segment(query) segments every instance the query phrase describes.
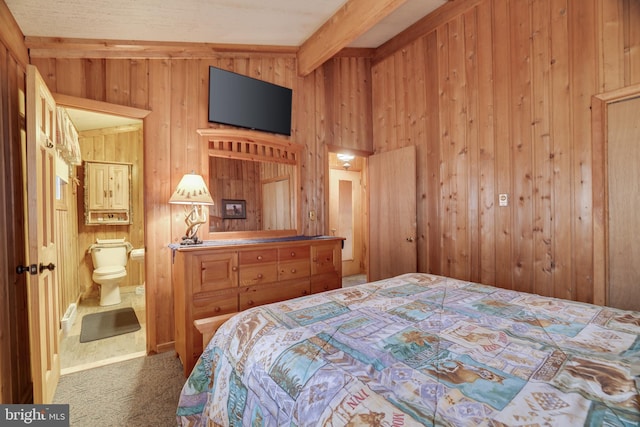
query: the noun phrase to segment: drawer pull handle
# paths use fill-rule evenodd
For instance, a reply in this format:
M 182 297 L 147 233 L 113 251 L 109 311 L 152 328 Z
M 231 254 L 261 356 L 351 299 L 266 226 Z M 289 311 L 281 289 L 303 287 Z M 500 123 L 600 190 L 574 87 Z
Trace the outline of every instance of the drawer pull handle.
M 258 255 L 257 258 L 257 260 L 262 260 L 263 259 L 262 255 Z
M 295 257 L 296 253 L 295 255 L 295 252 L 291 252 L 290 256 L 291 254 L 291 257 Z
M 291 269 L 291 273 L 296 273 L 297 270 L 295 269 Z
M 258 274 L 257 277 L 258 279 L 262 279 L 263 277 L 263 275 L 262 274 Z
M 253 306 L 254 304 L 255 303 L 251 300 L 250 300 L 246 303 L 250 306 Z
M 237 266 L 233 266 L 232 268 L 232 272 L 233 270 L 234 272 L 238 270 L 238 267 Z
M 218 313 L 219 311 L 220 313 L 221 309 L 218 305 L 218 307 L 215 307 L 214 312 Z

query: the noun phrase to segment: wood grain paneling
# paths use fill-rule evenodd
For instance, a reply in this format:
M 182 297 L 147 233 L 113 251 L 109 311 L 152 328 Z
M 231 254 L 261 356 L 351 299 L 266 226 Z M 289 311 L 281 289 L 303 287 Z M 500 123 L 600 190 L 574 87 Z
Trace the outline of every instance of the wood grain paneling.
M 60 320 L 64 316 L 65 312 L 71 303 L 76 303 L 83 292 L 80 285 L 79 276 L 81 258 L 78 254 L 78 245 L 72 244 L 62 244 L 56 248 L 57 252 L 57 263 L 56 267 L 57 279 L 59 286 L 59 301 L 58 306 L 60 310 L 59 316 Z M 56 241 L 63 242 L 78 242 L 78 211 L 76 206 L 77 185 L 72 176 L 70 182 L 62 187 L 63 196 L 60 201 L 56 201 L 55 220 L 55 225 Z
M 533 0 L 529 2 L 509 0 L 464 1 L 443 9 L 443 21 L 423 20 L 380 49 L 372 67 L 374 144 L 375 152 L 392 150 L 407 142 L 407 130 L 416 125 L 407 111 L 422 111 L 424 102 L 405 96 L 416 89 L 411 81 L 416 74 L 425 79 L 423 98 L 427 102 L 425 139 L 411 141 L 427 155 L 418 155 L 418 197 L 425 197 L 424 207 L 418 204 L 419 270 L 495 284 L 507 288 L 593 302 L 593 188 L 594 164 L 591 131 L 590 97 L 606 88 L 627 86 L 637 81 L 638 41 L 634 22 L 640 22 L 637 2 L 630 0 Z M 509 194 L 509 207 L 498 207 L 498 194 Z M 404 63 L 425 64 L 417 73 Z M 418 26 L 426 30 L 421 36 L 415 35 Z
M 261 230 L 261 198 L 260 175 L 261 163 L 257 162 L 228 159 L 210 156 L 209 161 L 209 189 L 214 199 L 215 206 L 209 207 L 209 214 L 211 218 L 210 231 L 220 232 L 231 231 Z M 222 199 L 245 199 L 247 211 L 247 219 L 222 219 Z
M 330 144 L 371 152 L 371 139 L 369 59 L 342 57 L 332 60 L 304 79 L 297 76 L 295 60 L 292 55 L 238 54 L 186 60 L 155 59 L 71 58 L 65 57 L 63 44 L 60 58 L 33 57 L 33 63 L 42 69 L 47 83 L 55 93 L 76 94 L 113 103 L 147 109 L 153 111 L 144 120 L 144 192 L 145 222 L 147 305 L 149 334 L 147 342 L 149 351 L 161 351 L 171 348 L 173 340 L 173 309 L 171 279 L 171 255 L 168 244 L 179 240 L 184 231 L 183 215 L 180 207 L 172 207 L 166 202 L 183 174 L 193 170 L 207 176 L 208 160 L 206 147 L 195 130 L 219 125 L 207 123 L 208 67 L 212 65 L 292 88 L 294 93 L 292 141 L 305 147 L 301 176 L 303 233 L 311 235 L 324 233 L 325 191 L 323 184 L 328 162 L 325 156 L 324 144 Z M 337 79 L 344 80 L 340 86 L 331 86 L 324 78 L 326 69 L 335 74 Z M 308 220 L 310 209 L 318 213 L 316 221 Z M 339 100 L 338 104 L 325 104 L 326 97 Z M 73 77 L 62 76 L 68 71 Z
M 583 300 L 591 299 L 593 204 L 591 193 L 593 170 L 589 108 L 591 95 L 640 82 L 639 8 L 636 0 L 469 0 L 451 2 L 376 51 L 374 58 L 338 56 L 302 79 L 298 74 L 293 52 L 259 52 L 244 48 L 216 50 L 208 46 L 156 45 L 138 55 L 131 49 L 93 42 L 58 40 L 39 49 L 38 39 L 31 39 L 32 57 L 52 91 L 109 101 L 151 110 L 144 127 L 144 180 L 149 324 L 149 350 L 156 351 L 171 347 L 173 338 L 172 298 L 168 243 L 178 240 L 184 229 L 181 212 L 165 203 L 185 171 L 206 169 L 207 161 L 194 129 L 206 127 L 207 66 L 214 65 L 288 86 L 294 89 L 293 141 L 302 145 L 302 229 L 305 234 L 325 233 L 325 202 L 326 144 L 378 152 L 415 144 L 418 164 L 418 269 L 437 273 L 446 271 L 482 282 Z M 511 195 L 509 207 L 497 207 L 497 196 L 502 192 Z M 317 213 L 315 222 L 308 218 L 311 210 Z

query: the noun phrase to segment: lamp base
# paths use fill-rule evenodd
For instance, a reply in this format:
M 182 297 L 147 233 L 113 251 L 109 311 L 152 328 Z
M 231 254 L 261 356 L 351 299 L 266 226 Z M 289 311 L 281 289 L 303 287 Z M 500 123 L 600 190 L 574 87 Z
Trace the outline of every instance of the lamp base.
M 196 236 L 190 237 L 186 236 L 183 236 L 180 245 L 198 245 L 203 243 L 203 240 L 200 239 Z

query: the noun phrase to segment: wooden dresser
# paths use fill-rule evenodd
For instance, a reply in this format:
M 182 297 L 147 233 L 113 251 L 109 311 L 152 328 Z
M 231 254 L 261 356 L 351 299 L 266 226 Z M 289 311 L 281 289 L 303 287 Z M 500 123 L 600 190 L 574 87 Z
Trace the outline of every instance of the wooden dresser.
M 198 246 L 172 246 L 175 330 L 175 347 L 183 365 L 185 377 L 189 374 L 203 350 L 202 337 L 194 325 L 195 320 L 241 311 L 252 307 L 307 295 L 341 287 L 341 258 L 342 238 L 324 237 L 305 237 L 297 236 L 292 238 L 235 240 L 231 243 L 224 241 L 210 241 Z

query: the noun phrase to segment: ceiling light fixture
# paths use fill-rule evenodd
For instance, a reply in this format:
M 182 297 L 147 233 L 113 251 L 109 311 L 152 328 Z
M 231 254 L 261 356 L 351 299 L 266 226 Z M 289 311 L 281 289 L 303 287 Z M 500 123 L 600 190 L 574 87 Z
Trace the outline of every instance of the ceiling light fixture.
M 351 163 L 355 158 L 355 156 L 351 154 L 343 153 L 338 153 L 337 156 L 338 160 L 341 162 L 344 169 L 347 170 L 351 167 L 352 163 Z

